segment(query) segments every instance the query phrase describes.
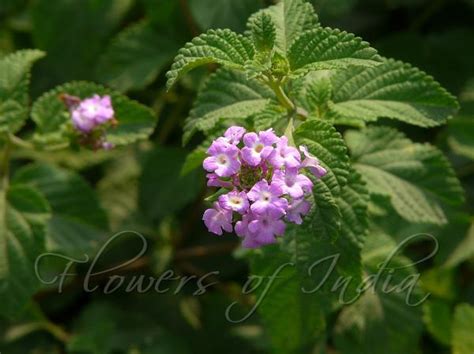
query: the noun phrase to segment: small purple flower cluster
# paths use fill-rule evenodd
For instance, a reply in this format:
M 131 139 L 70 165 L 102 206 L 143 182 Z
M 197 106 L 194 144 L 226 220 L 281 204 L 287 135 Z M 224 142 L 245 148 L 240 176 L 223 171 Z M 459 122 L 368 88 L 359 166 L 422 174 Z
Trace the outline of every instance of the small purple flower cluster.
M 289 144 L 286 136 L 277 137 L 271 128 L 258 133 L 248 132 L 242 127 L 232 126 L 220 137 L 213 141 L 207 152 L 208 156 L 203 163 L 204 169 L 208 171 L 208 186 L 224 188 L 211 209 L 205 211 L 203 217 L 204 222 L 210 232 L 221 236 L 224 231 L 230 232 L 234 229 L 237 235 L 244 238 L 242 245 L 247 248 L 256 248 L 276 242 L 276 236 L 283 236 L 287 222 L 301 224 L 303 216 L 310 211 L 311 205 L 305 198 L 312 190 L 313 182 L 300 171 L 305 167 L 319 179 L 328 172 L 320 164 L 317 158 L 311 155 L 304 146 L 300 146 L 300 151 Z M 233 229 L 234 213 L 239 215 Z
M 103 149 L 107 150 L 111 149 L 115 146 L 106 140 L 104 128 L 109 124 L 114 125 L 117 123 L 115 119 L 115 113 L 112 104 L 111 97 L 107 95 L 101 96 L 96 94 L 91 97 L 81 100 L 79 97 L 63 94 L 61 98 L 70 111 L 72 123 L 76 131 L 80 133 L 81 137 L 79 142 L 83 145 L 88 145 L 95 149 Z

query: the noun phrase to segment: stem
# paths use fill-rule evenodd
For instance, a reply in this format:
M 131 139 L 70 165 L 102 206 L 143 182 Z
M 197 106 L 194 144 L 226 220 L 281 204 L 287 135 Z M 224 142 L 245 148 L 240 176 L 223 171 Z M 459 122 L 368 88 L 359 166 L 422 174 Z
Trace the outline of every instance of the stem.
M 267 83 L 274 92 L 278 100 L 282 106 L 286 108 L 289 112 L 294 112 L 296 108 L 294 104 L 289 98 L 284 91 L 280 81 L 275 81 L 271 76 L 267 76 L 267 80 L 266 81 Z
M 5 144 L 2 158 L 0 162 L 0 173 L 1 183 L 0 190 L 6 190 L 7 186 L 8 186 L 9 170 L 10 163 L 11 143 L 9 139 L 5 140 Z
M 12 144 L 17 146 L 20 147 L 28 149 L 35 149 L 35 146 L 31 143 L 20 138 L 12 134 L 9 134 L 8 138 Z

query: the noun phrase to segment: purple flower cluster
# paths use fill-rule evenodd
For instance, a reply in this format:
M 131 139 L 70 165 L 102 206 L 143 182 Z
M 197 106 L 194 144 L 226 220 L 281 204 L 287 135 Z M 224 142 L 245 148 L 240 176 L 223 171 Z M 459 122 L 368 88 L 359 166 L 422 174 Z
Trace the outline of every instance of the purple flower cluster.
M 213 207 L 204 211 L 203 220 L 209 231 L 222 236 L 223 230 L 231 233 L 233 229 L 237 235 L 244 238 L 242 245 L 247 248 L 255 248 L 276 242 L 276 236 L 283 236 L 287 222 L 302 224 L 302 216 L 309 212 L 311 205 L 305 198 L 313 189 L 313 182 L 305 175 L 301 173 L 304 167 L 319 179 L 326 174 L 326 170 L 320 164 L 317 158 L 311 155 L 304 146 L 300 146 L 300 151 L 289 144 L 286 136 L 279 137 L 270 129 L 258 133 L 248 132 L 242 127 L 232 126 L 220 137 L 213 141 L 207 152 L 208 156 L 203 163 L 203 168 L 207 170 L 208 186 L 224 188 Z M 231 224 L 236 221 L 234 229 Z
M 109 124 L 115 125 L 116 123 L 114 110 L 112 104 L 111 97 L 107 95 L 101 96 L 96 94 L 91 97 L 81 100 L 79 97 L 62 94 L 61 98 L 70 111 L 72 123 L 75 129 L 81 136 L 80 143 L 84 145 L 88 145 L 96 149 L 102 148 L 107 150 L 113 148 L 113 144 L 106 140 L 104 128 Z

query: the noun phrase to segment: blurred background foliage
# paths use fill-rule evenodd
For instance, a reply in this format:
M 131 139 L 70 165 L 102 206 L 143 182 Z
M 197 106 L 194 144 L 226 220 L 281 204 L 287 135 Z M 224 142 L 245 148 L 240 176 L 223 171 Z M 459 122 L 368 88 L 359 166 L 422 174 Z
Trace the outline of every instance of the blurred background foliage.
M 92 256 L 112 233 L 124 230 L 134 230 L 146 236 L 150 246 L 146 254 L 135 262 L 115 271 L 129 278 L 135 274 L 158 277 L 170 268 L 178 276 L 199 276 L 218 269 L 219 274 L 209 278 L 208 282 L 219 281 L 203 295 L 195 297 L 196 281 L 191 281 L 173 294 L 180 281 L 168 281 L 170 291 L 165 294 L 118 291 L 107 295 L 102 292 L 107 278 L 98 276 L 92 281 L 103 289 L 92 294 L 82 290 L 82 280 L 89 266 L 83 264 L 70 268 L 79 276 L 67 278 L 63 294 L 57 294 L 56 288 L 44 286 L 21 316 L 0 322 L 2 337 L 0 351 L 6 353 L 209 353 L 266 353 L 271 347 L 257 315 L 240 324 L 231 324 L 223 318 L 226 307 L 236 300 L 244 313 L 255 299 L 241 294 L 240 289 L 248 274 L 248 264 L 233 253 L 238 243 L 233 237 L 218 238 L 208 235 L 201 223 L 205 191 L 204 174 L 197 169 L 185 175 L 181 172 L 186 156 L 203 139 L 197 135 L 184 149 L 181 143 L 182 127 L 198 88 L 213 67 L 193 71 L 168 93 L 164 87 L 164 75 L 178 48 L 196 35 L 210 28 L 228 28 L 242 32 L 249 14 L 273 2 L 262 0 L 0 0 L 0 56 L 24 48 L 38 48 L 47 52 L 47 57 L 36 65 L 32 74 L 32 99 L 57 85 L 72 80 L 90 80 L 110 86 L 151 107 L 160 118 L 151 140 L 130 148 L 98 153 L 88 151 L 51 153 L 16 151 L 14 165 L 14 179 L 27 182 L 30 175 L 44 175 L 44 185 L 37 186 L 51 202 L 53 217 L 48 227 L 52 230 L 47 249 L 81 259 L 85 252 Z M 461 302 L 474 303 L 474 229 L 471 216 L 474 211 L 474 1 L 468 0 L 314 0 L 314 5 L 323 25 L 345 29 L 369 41 L 382 55 L 406 61 L 429 73 L 460 99 L 460 114 L 445 127 L 428 130 L 398 126 L 416 141 L 429 141 L 436 144 L 448 155 L 467 193 L 467 208 L 464 213 L 452 212 L 448 227 L 433 230 L 440 242 L 440 251 L 434 260 L 421 264 L 423 289 L 433 294 L 414 318 L 399 318 L 390 341 L 397 342 L 407 320 L 421 332 L 422 321 L 426 325 L 413 353 L 449 353 L 452 328 L 474 317 L 469 307 L 453 309 Z M 349 311 L 341 315 L 348 323 L 337 323 L 318 353 L 369 353 L 381 338 L 381 328 L 387 324 L 372 325 L 370 335 L 357 351 L 342 333 L 353 317 Z M 137 238 L 124 237 L 115 241 L 100 258 L 97 268 L 106 269 L 136 255 L 142 246 Z M 398 241 L 422 227 L 406 224 L 388 211 L 382 211 L 385 227 Z M 44 264 L 44 273 L 52 276 L 63 270 L 66 262 L 50 260 Z M 419 244 L 409 250 L 408 256 L 422 254 L 429 245 Z M 25 169 L 24 164 L 34 159 L 40 162 Z M 28 137 L 31 126 L 25 126 L 21 133 Z M 64 167 L 75 170 L 77 174 L 65 171 Z

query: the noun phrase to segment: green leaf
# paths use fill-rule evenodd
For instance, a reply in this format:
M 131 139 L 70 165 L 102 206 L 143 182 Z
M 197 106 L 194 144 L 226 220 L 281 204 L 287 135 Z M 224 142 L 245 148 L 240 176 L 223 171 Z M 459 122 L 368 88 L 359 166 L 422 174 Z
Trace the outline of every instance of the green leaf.
M 452 320 L 453 314 L 449 304 L 443 301 L 434 299 L 430 299 L 423 304 L 423 319 L 426 325 L 428 330 L 433 337 L 443 344 L 449 346 L 451 342 L 451 330 Z
M 200 191 L 202 191 L 205 185 L 202 170 L 195 170 L 184 176 L 180 174 L 186 157 L 186 151 L 182 149 L 159 147 L 150 153 L 145 162 L 139 184 L 139 204 L 144 214 L 154 221 L 177 211 L 196 198 Z
M 305 293 L 302 289 L 312 289 L 305 286 L 308 280 L 307 273 L 300 273 L 290 255 L 276 246 L 268 246 L 262 249 L 262 254 L 257 254 L 251 258 L 251 275 L 263 281 L 256 291 L 256 297 L 261 300 L 257 309 L 262 318 L 273 346 L 273 353 L 279 354 L 296 353 L 309 353 L 317 340 L 323 336 L 326 324 L 324 316 L 325 310 L 322 304 L 322 296 L 318 295 Z M 271 276 L 275 276 L 265 295 L 263 292 L 270 282 Z M 279 267 L 283 267 L 278 273 Z
M 28 118 L 29 108 L 29 95 L 30 73 L 31 68 L 34 62 L 43 57 L 45 53 L 38 50 L 21 50 L 0 59 L 0 132 L 9 132 L 14 133 L 20 129 Z
M 336 192 L 339 192 L 341 187 L 346 184 L 349 173 L 349 159 L 347 155 L 347 149 L 341 136 L 334 127 L 327 123 L 319 120 L 310 120 L 300 125 L 294 132 L 294 136 L 297 146 L 304 145 L 308 148 L 310 152 L 320 160 L 323 166 L 328 168 L 328 172 L 323 181 L 331 177 L 336 182 L 336 186 L 330 186 L 331 189 L 336 187 Z
M 201 29 L 205 31 L 212 28 L 228 28 L 234 31 L 241 32 L 245 29 L 245 22 L 250 15 L 261 8 L 263 5 L 263 0 L 242 0 L 238 1 L 232 0 L 223 0 L 217 1 L 211 0 L 190 0 L 189 5 L 190 11 L 194 19 Z
M 278 133 L 284 133 L 285 128 L 288 124 L 288 114 L 287 110 L 280 105 L 273 103 L 269 103 L 263 110 L 256 113 L 251 116 L 253 123 L 254 129 L 257 131 L 265 130 L 271 128 L 272 128 Z
M 382 117 L 396 119 L 408 123 L 424 127 L 430 127 L 442 124 L 454 114 L 458 107 L 456 99 L 443 88 L 430 76 L 408 64 L 388 59 L 381 64 L 373 67 L 353 67 L 339 71 L 332 76 L 333 94 L 333 102 L 330 106 L 331 112 L 335 117 L 335 122 L 342 121 L 374 121 Z
M 412 265 L 411 260 L 399 255 L 393 256 L 384 270 L 380 270 L 380 265 L 385 262 L 397 246 L 389 236 L 372 232 L 367 240 L 363 254 L 363 261 L 366 275 L 364 278 L 366 282 L 370 281 L 368 277 L 378 275 L 377 281 L 373 281 L 368 288 L 355 303 L 348 305 L 341 311 L 334 328 L 334 343 L 339 352 L 346 354 L 359 354 L 386 353 L 390 354 L 409 353 L 419 353 L 417 344 L 422 330 L 421 312 L 419 306 L 410 306 L 407 302 L 407 298 L 412 304 L 421 300 L 421 294 L 416 284 L 416 270 Z M 402 291 L 393 288 L 409 281 L 415 286 L 411 294 L 406 286 Z M 389 284 L 385 289 L 384 284 Z M 394 272 L 389 270 L 395 268 Z
M 447 140 L 450 148 L 457 154 L 463 156 L 472 160 L 474 160 L 474 117 L 461 116 L 451 120 L 448 123 L 448 132 L 449 134 Z
M 154 81 L 159 74 L 173 58 L 175 52 L 179 49 L 180 45 L 176 38 L 163 31 L 158 31 L 151 26 L 147 21 L 143 21 L 128 27 L 117 35 L 112 41 L 106 49 L 100 60 L 97 71 L 99 80 L 121 91 L 136 90 L 143 89 Z
M 183 75 L 195 67 L 211 63 L 217 63 L 229 68 L 238 69 L 243 70 L 245 62 L 253 58 L 255 50 L 250 40 L 242 35 L 233 32 L 227 29 L 219 29 L 215 30 L 210 30 L 194 39 L 179 50 L 178 54 L 175 58 L 172 67 L 167 73 L 167 87 L 168 89 Z
M 118 122 L 118 127 L 109 129 L 107 133 L 107 140 L 118 146 L 132 143 L 138 140 L 146 139 L 152 133 L 156 120 L 152 111 L 148 108 L 114 91 L 112 91 L 102 86 L 86 82 L 72 82 L 58 87 L 46 93 L 35 102 L 32 109 L 32 119 L 37 125 L 35 138 L 40 141 L 60 143 L 68 142 L 69 138 L 68 128 L 71 124 L 70 114 L 63 102 L 59 99 L 59 95 L 65 93 L 83 98 L 89 97 L 95 94 L 103 95 L 108 94 L 111 96 L 116 118 Z
M 352 65 L 363 66 L 371 66 L 379 64 L 380 58 L 377 54 L 376 50 L 370 47 L 368 43 L 357 37 L 352 34 L 337 29 L 325 28 L 321 27 L 304 32 L 294 41 L 289 50 L 288 55 L 289 64 L 294 76 L 302 75 L 310 71 L 319 70 L 344 68 Z
M 258 51 L 268 52 L 274 48 L 276 37 L 276 29 L 271 16 L 267 12 L 260 11 L 254 16 L 250 18 L 247 25 L 255 46 Z
M 256 21 L 256 18 L 262 16 L 262 13 L 270 15 L 276 30 L 276 37 L 275 46 L 282 54 L 286 54 L 290 46 L 296 38 L 298 36 L 303 32 L 312 29 L 318 25 L 318 19 L 311 4 L 303 0 L 282 0 L 277 4 L 256 13 L 249 18 L 247 26 L 250 30 L 252 28 L 252 24 Z
M 206 148 L 202 146 L 198 146 L 198 147 L 187 155 L 182 167 L 181 172 L 181 176 L 185 176 L 192 171 L 202 166 L 202 164 L 204 160 L 207 156 L 206 152 Z
M 447 160 L 438 149 L 430 145 L 413 143 L 402 134 L 391 128 L 379 127 L 374 127 L 359 131 L 348 131 L 345 136 L 347 144 L 352 153 L 355 169 L 359 171 L 367 183 L 367 187 L 372 194 L 389 197 L 393 206 L 400 216 L 409 221 L 423 223 L 442 224 L 446 223 L 445 213 L 442 208 L 443 204 L 454 205 L 460 205 L 463 201 L 463 194 L 460 184 Z
M 467 304 L 460 304 L 455 309 L 453 325 L 452 330 L 452 340 L 453 354 L 472 354 L 474 351 L 474 338 L 472 335 L 472 330 L 474 327 L 474 306 Z
M 51 207 L 52 216 L 48 222 L 47 233 L 47 248 L 51 251 L 59 251 L 72 256 L 80 256 L 96 248 L 107 236 L 108 222 L 105 212 L 100 206 L 98 199 L 94 191 L 82 177 L 73 172 L 45 164 L 30 164 L 16 172 L 13 179 L 14 183 L 18 183 L 34 187 L 44 195 Z
M 0 189 L 0 249 L 1 253 L 0 262 L 0 299 L 2 306 L 0 306 L 0 313 L 5 316 L 12 317 L 19 313 L 26 305 L 30 298 L 39 287 L 39 282 L 34 271 L 35 259 L 46 249 L 44 244 L 46 223 L 49 217 L 49 207 L 47 201 L 34 188 L 18 184 L 11 186 L 8 190 Z
M 240 119 L 248 117 L 264 109 L 274 95 L 271 90 L 256 80 L 252 79 L 247 79 L 244 73 L 222 68 L 208 78 L 208 80 L 199 92 L 189 116 L 185 123 L 183 141 L 186 143 L 195 132 L 197 130 L 206 132 L 214 128 L 220 119 Z

